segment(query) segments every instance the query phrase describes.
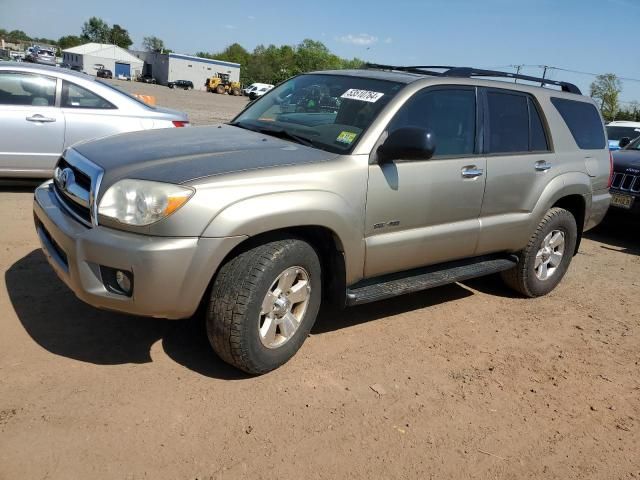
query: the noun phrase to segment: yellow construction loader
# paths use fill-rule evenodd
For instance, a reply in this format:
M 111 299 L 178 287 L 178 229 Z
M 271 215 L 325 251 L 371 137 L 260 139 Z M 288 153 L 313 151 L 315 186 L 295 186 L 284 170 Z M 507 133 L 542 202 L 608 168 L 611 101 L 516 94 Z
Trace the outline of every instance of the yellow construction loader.
M 231 82 L 229 79 L 229 74 L 220 73 L 216 73 L 215 76 L 211 77 L 206 80 L 205 84 L 207 91 L 214 93 L 223 94 L 227 93 L 231 95 L 237 96 L 241 95 L 241 86 L 239 82 Z

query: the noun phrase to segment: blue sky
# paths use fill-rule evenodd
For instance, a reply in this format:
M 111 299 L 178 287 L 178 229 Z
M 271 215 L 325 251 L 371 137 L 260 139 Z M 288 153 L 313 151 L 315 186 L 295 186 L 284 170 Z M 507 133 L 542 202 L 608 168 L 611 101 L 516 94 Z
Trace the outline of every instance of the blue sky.
M 640 17 L 640 0 L 398 0 L 392 1 L 326 0 L 311 2 L 300 0 L 271 0 L 259 3 L 243 0 L 221 2 L 197 0 L 175 1 L 108 0 L 104 1 L 70 0 L 41 1 L 21 0 L 0 0 L 0 28 L 21 29 L 33 36 L 57 38 L 65 34 L 79 34 L 83 22 L 91 16 L 100 16 L 110 24 L 117 23 L 129 30 L 135 46 L 139 46 L 144 36 L 157 35 L 176 52 L 219 51 L 235 40 L 250 50 L 259 44 L 295 44 L 305 38 L 321 40 L 334 52 L 345 57 L 355 56 L 374 62 L 394 64 L 437 64 L 484 67 L 499 67 L 512 71 L 506 66 L 517 64 L 554 66 L 578 71 L 598 73 L 614 72 L 621 77 L 640 79 L 640 62 L 634 54 Z M 550 77 L 575 82 L 586 92 L 593 77 L 551 70 Z M 640 82 L 623 81 L 622 101 L 640 100 Z M 540 75 L 540 69 L 528 66 L 522 73 Z

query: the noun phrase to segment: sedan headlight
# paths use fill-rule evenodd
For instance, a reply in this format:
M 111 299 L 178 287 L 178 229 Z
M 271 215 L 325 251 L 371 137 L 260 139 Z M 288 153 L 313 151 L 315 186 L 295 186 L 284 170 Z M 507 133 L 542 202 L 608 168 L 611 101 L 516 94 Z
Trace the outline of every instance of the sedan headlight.
M 126 179 L 117 182 L 106 191 L 98 206 L 98 214 L 115 220 L 124 224 L 136 226 L 145 226 L 156 222 L 170 215 L 186 203 L 194 193 L 194 189 L 171 184 L 140 180 Z

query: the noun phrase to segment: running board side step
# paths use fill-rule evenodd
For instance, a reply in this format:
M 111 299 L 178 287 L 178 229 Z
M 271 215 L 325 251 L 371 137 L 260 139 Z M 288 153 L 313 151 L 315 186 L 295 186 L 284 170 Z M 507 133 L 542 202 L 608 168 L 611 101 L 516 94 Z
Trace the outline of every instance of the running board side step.
M 378 277 L 361 281 L 348 288 L 346 294 L 346 306 L 354 306 L 428 289 L 487 275 L 496 273 L 510 269 L 516 266 L 518 259 L 515 255 L 504 257 L 484 256 L 441 264 Z

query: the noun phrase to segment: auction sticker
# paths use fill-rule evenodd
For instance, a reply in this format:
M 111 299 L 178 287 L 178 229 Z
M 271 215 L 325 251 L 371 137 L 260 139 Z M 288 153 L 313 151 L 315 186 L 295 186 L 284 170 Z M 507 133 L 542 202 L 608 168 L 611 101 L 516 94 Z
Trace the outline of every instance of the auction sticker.
M 341 95 L 341 98 L 362 101 L 372 103 L 376 102 L 385 94 L 383 93 L 365 90 L 355 89 L 350 89 Z
M 342 131 L 338 136 L 336 139 L 336 141 L 341 143 L 350 144 L 354 141 L 357 135 L 356 133 L 346 131 Z

